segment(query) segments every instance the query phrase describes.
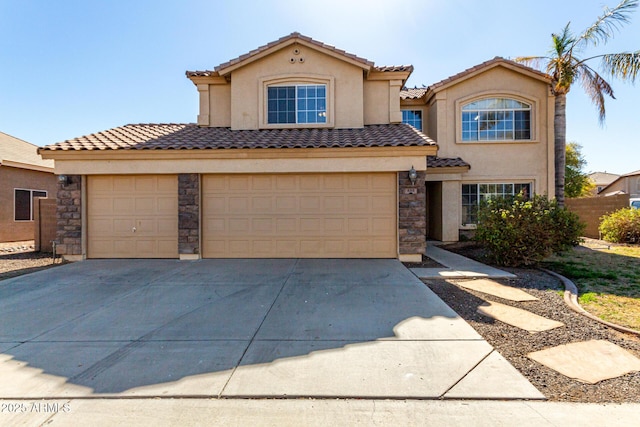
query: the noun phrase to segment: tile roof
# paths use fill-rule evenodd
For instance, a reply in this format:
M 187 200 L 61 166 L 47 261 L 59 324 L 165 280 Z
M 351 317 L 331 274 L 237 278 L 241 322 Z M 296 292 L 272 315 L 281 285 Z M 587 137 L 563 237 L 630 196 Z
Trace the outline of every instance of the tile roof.
M 293 39 L 299 39 L 321 48 L 330 50 L 337 53 L 345 56 L 351 59 L 369 66 L 373 66 L 374 63 L 364 58 L 359 57 L 354 54 L 345 51 L 303 35 L 297 32 L 295 32 L 260 47 L 229 61 L 226 62 L 215 67 L 215 72 L 243 61 L 253 56 L 261 53 L 273 47 Z
M 433 140 L 411 126 L 403 124 L 370 125 L 355 129 L 331 129 L 327 128 L 297 129 L 232 130 L 228 128 L 200 127 L 194 124 L 131 124 L 76 138 L 41 148 L 44 151 L 107 150 L 143 150 L 228 149 L 291 148 L 325 148 L 425 146 L 436 145 Z
M 435 156 L 427 156 L 427 168 L 436 168 L 459 167 L 470 167 L 470 165 L 459 157 L 453 158 L 443 158 Z
M 400 92 L 400 98 L 403 99 L 418 99 L 422 97 L 427 91 L 427 87 L 421 88 L 413 87 L 415 88 L 403 88 Z
M 37 151 L 38 147 L 30 143 L 14 137 L 10 135 L 0 132 L 0 165 L 4 163 L 10 164 L 10 162 L 39 167 L 40 168 L 49 168 L 53 169 L 54 165 L 54 161 L 49 159 L 45 160 L 40 157 Z
M 327 49 L 368 66 L 380 72 L 407 72 L 412 73 L 415 68 L 411 65 L 379 66 L 374 66 L 374 62 L 345 51 L 303 35 L 297 32 L 294 32 L 277 40 L 269 43 L 231 60 L 217 66 L 212 70 L 204 70 L 186 71 L 187 77 L 204 77 L 219 76 L 218 71 L 234 65 L 270 49 L 278 45 L 293 39 L 298 39 L 324 49 Z
M 427 89 L 431 90 L 435 90 L 445 85 L 489 66 L 500 63 L 505 63 L 529 72 L 539 75 L 541 78 L 549 80 L 550 76 L 533 68 L 524 65 L 520 63 L 497 56 L 492 59 L 474 66 L 454 75 L 433 84 L 429 85 Z
M 203 70 L 201 71 L 197 70 L 195 71 L 186 71 L 187 78 L 188 77 L 207 77 L 216 76 L 219 74 L 215 71 L 209 70 Z
M 377 71 L 382 72 L 407 72 L 412 73 L 414 69 L 413 65 L 409 65 L 387 66 L 376 66 L 373 68 Z

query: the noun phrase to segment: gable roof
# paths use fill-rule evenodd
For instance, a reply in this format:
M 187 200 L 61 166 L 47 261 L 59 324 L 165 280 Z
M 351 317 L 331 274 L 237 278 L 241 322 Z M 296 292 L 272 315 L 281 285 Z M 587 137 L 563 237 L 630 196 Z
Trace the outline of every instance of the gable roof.
M 366 59 L 324 43 L 303 35 L 297 32 L 295 32 L 260 47 L 240 56 L 215 67 L 215 71 L 222 75 L 226 74 L 234 69 L 265 56 L 274 51 L 295 43 L 299 43 L 312 48 L 323 51 L 328 54 L 335 57 L 339 57 L 362 67 L 363 69 L 368 70 L 375 65 L 373 62 Z
M 492 59 L 467 69 L 461 72 L 446 78 L 438 82 L 432 84 L 427 87 L 427 92 L 430 94 L 436 93 L 451 86 L 459 83 L 485 71 L 500 66 L 522 73 L 546 83 L 550 83 L 551 77 L 544 73 L 520 63 L 497 56 Z
M 333 57 L 346 61 L 361 68 L 367 72 L 374 71 L 386 73 L 389 72 L 399 72 L 411 74 L 414 69 L 412 65 L 379 66 L 375 66 L 374 62 L 337 48 L 336 47 L 313 39 L 297 32 L 294 32 L 286 36 L 257 48 L 236 58 L 230 60 L 215 67 L 214 70 L 199 70 L 186 72 L 187 77 L 218 77 L 227 75 L 234 70 L 266 56 L 289 45 L 296 44 L 300 44 L 322 52 Z
M 621 176 L 619 174 L 615 174 L 604 172 L 594 172 L 587 175 L 596 185 L 607 185 L 615 180 Z
M 182 150 L 227 149 L 316 148 L 383 147 L 431 146 L 436 144 L 429 137 L 407 124 L 370 125 L 355 129 L 333 129 L 329 128 L 244 130 L 232 130 L 228 128 L 200 127 L 194 124 L 130 124 L 123 126 L 42 147 L 39 151 L 136 150 Z
M 605 191 L 619 181 L 629 177 L 640 176 L 640 170 L 638 170 L 626 174 L 620 175 L 609 183 L 604 187 L 601 190 L 598 194 L 605 193 Z M 612 195 L 610 194 L 605 194 L 608 195 Z
M 4 133 L 0 132 L 0 165 L 8 166 L 25 169 L 52 172 L 54 171 L 54 160 L 43 160 L 38 154 L 38 147 L 32 144 Z

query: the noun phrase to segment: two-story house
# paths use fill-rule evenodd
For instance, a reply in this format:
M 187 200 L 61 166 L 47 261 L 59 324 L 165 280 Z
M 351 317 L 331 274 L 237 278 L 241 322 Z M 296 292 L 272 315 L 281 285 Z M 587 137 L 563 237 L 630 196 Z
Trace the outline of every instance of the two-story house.
M 296 33 L 291 34 L 209 70 L 186 72 L 199 94 L 198 124 L 146 124 L 128 125 L 44 147 L 39 151 L 44 158 L 55 159 L 56 173 L 60 175 L 58 198 L 59 252 L 69 259 L 133 257 L 148 258 L 269 258 L 273 257 L 422 259 L 427 238 L 455 241 L 463 230 L 473 228 L 475 207 L 482 198 L 521 191 L 553 194 L 553 101 L 546 75 L 499 57 L 424 89 L 403 89 L 413 66 L 376 66 L 373 62 Z

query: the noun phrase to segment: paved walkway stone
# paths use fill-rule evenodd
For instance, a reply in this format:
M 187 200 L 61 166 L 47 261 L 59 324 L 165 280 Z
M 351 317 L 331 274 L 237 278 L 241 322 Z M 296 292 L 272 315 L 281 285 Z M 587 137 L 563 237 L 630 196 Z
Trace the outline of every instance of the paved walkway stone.
M 473 280 L 460 282 L 456 283 L 465 288 L 475 290 L 483 293 L 488 294 L 512 301 L 522 302 L 525 301 L 535 301 L 539 300 L 526 292 L 516 288 L 498 283 L 498 282 L 488 279 L 477 279 Z
M 526 330 L 531 333 L 535 333 L 553 329 L 559 327 L 564 326 L 563 322 L 554 321 L 522 309 L 499 303 L 487 300 L 487 305 L 478 306 L 477 312 L 515 327 Z
M 640 359 L 622 348 L 608 341 L 600 340 L 592 340 L 588 341 L 572 343 L 530 353 L 526 356 L 566 376 L 586 383 L 595 384 L 602 380 L 614 378 L 636 371 L 640 371 Z
M 432 244 L 428 244 L 426 254 L 427 256 L 445 267 L 446 268 L 412 268 L 411 271 L 417 276 L 422 279 L 470 278 L 475 277 L 510 278 L 516 278 L 515 275 L 481 263 L 476 261 L 440 248 Z

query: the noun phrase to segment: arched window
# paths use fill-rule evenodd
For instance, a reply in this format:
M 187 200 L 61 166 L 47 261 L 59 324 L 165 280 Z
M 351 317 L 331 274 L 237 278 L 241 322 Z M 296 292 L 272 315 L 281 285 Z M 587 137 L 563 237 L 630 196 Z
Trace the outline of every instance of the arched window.
M 462 108 L 462 141 L 494 141 L 517 140 L 531 140 L 531 105 L 510 98 L 486 98 L 466 104 Z

